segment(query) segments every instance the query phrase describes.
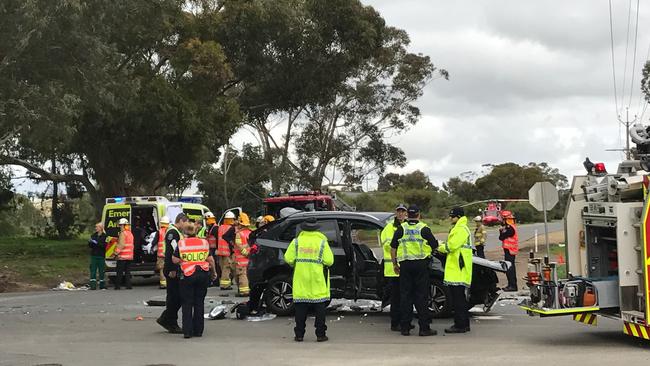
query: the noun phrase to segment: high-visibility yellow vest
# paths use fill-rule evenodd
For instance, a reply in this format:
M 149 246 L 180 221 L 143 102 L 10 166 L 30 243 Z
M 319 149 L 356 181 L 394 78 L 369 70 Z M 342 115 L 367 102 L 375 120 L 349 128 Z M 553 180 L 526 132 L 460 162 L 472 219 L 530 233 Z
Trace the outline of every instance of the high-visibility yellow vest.
M 418 260 L 425 259 L 431 256 L 432 249 L 426 242 L 426 240 L 422 237 L 421 232 L 423 228 L 427 227 L 427 225 L 421 222 L 414 224 L 407 222 L 402 223 L 403 235 L 401 239 L 399 239 L 399 244 L 397 252 L 398 261 L 401 262 L 407 260 Z
M 382 244 L 384 255 L 384 277 L 398 277 L 399 275 L 395 272 L 391 256 L 391 242 L 395 232 L 396 228 L 392 221 L 387 223 L 382 231 L 380 236 Z

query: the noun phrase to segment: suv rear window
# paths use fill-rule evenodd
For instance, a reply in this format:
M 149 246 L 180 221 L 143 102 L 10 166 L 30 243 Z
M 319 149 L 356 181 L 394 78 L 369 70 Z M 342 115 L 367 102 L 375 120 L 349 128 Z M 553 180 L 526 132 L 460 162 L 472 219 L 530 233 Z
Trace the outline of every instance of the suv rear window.
M 324 220 L 318 222 L 320 226 L 320 230 L 328 239 L 329 245 L 332 247 L 340 247 L 342 242 L 341 237 L 341 233 L 338 228 L 338 224 L 336 220 Z M 279 236 L 279 240 L 287 242 L 293 240 L 300 231 L 300 221 L 295 221 L 290 224 Z

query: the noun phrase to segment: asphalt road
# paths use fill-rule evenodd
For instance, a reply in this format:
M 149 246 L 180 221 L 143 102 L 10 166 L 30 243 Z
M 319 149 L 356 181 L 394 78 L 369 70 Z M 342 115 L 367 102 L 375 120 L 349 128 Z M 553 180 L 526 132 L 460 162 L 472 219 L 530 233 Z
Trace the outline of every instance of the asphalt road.
M 316 343 L 311 326 L 303 344 L 292 342 L 292 318 L 279 318 L 262 322 L 252 322 L 230 319 L 207 321 L 204 337 L 185 340 L 182 336 L 165 333 L 154 321 L 163 308 L 145 306 L 143 301 L 162 295 L 163 291 L 150 286 L 142 286 L 130 291 L 97 291 L 25 293 L 0 295 L 0 365 L 172 365 L 207 365 L 216 364 L 237 365 L 447 365 L 607 365 L 614 364 L 647 365 L 650 360 L 650 344 L 624 335 L 620 322 L 599 317 L 599 326 L 594 328 L 574 322 L 568 317 L 545 319 L 528 317 L 515 306 L 515 300 L 501 300 L 490 314 L 474 313 L 471 334 L 442 336 L 442 329 L 450 324 L 450 320 L 434 320 L 433 327 L 441 333 L 434 337 L 404 337 L 389 331 L 388 313 L 358 312 L 331 312 L 328 316 L 330 343 Z M 211 300 L 221 292 L 210 289 Z M 134 320 L 141 315 L 144 320 Z

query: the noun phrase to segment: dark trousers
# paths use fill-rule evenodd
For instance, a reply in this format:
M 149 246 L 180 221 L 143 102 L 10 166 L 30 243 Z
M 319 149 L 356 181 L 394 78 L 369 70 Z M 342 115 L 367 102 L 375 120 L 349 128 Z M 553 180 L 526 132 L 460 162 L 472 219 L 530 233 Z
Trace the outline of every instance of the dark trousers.
M 208 272 L 198 269 L 196 269 L 194 274 L 180 280 L 180 292 L 182 300 L 182 325 L 184 336 L 202 336 L 204 328 L 204 300 L 206 296 L 210 278 Z
M 485 258 L 484 247 L 484 245 L 477 245 L 476 248 L 476 252 L 477 256 L 481 258 Z
M 505 260 L 511 262 L 512 264 L 511 268 L 506 272 L 508 283 L 508 287 L 515 288 L 517 288 L 517 277 L 516 273 L 515 260 L 516 256 L 511 254 L 508 249 L 504 249 L 504 254 Z
M 166 276 L 166 307 L 162 314 L 161 314 L 160 318 L 164 324 L 173 326 L 178 324 L 178 312 L 182 305 L 180 290 L 180 283 L 178 277 L 172 278 Z
M 402 330 L 410 330 L 411 321 L 413 316 L 413 306 L 415 305 L 418 315 L 420 331 L 422 331 L 430 329 L 431 315 L 427 302 L 429 292 L 430 280 L 428 267 L 429 259 L 421 260 L 407 260 L 400 262 L 400 304 L 401 320 L 400 325 Z
M 400 325 L 401 314 L 400 311 L 400 277 L 390 277 L 390 286 L 391 284 L 390 293 L 390 309 L 391 327 L 399 327 Z
M 130 268 L 131 260 L 117 260 L 116 269 L 116 276 L 115 289 L 119 289 L 123 282 L 125 280 L 125 285 L 127 289 L 131 289 L 132 285 L 131 284 L 131 277 Z
M 101 289 L 105 288 L 104 278 L 105 276 L 105 256 L 91 256 L 90 263 L 90 285 L 91 289 L 95 289 L 98 281 Z
M 449 286 L 452 298 L 454 313 L 454 325 L 456 328 L 463 329 L 470 327 L 469 318 L 469 308 L 466 295 L 466 287 L 462 286 Z
M 316 330 L 315 332 L 317 337 L 322 337 L 326 335 L 327 326 L 326 325 L 326 316 L 327 302 L 321 302 L 319 303 L 295 303 L 295 317 L 296 325 L 294 329 L 295 335 L 297 337 L 304 337 L 306 326 L 306 321 L 309 309 L 313 309 L 315 316 L 315 326 Z

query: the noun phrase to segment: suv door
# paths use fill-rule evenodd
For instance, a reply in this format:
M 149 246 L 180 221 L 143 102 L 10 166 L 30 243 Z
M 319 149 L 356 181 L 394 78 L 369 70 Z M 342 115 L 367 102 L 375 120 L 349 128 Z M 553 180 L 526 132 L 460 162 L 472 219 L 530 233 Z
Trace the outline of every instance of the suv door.
M 352 254 L 352 266 L 354 282 L 354 286 L 356 293 L 355 298 L 366 298 L 375 299 L 379 297 L 382 270 L 380 263 L 377 259 L 373 249 L 378 251 L 382 250 L 380 235 L 383 228 L 375 223 L 361 220 L 348 220 L 346 226 L 346 233 L 343 235 Z

